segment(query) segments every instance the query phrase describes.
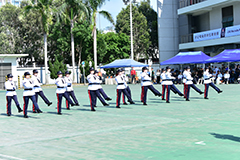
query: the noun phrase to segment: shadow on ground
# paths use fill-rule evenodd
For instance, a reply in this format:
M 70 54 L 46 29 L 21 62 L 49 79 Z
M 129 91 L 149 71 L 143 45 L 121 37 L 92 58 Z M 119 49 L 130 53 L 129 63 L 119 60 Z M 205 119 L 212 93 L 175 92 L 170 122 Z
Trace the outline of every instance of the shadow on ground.
M 227 135 L 214 133 L 208 133 L 214 136 L 216 138 L 220 139 L 229 140 L 237 142 L 240 142 L 240 137 L 235 136 L 231 135 Z

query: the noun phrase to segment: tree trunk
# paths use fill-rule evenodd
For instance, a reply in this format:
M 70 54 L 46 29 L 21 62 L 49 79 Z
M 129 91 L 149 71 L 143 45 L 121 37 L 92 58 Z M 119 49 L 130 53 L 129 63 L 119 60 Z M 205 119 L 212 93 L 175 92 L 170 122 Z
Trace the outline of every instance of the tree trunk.
M 74 24 L 72 19 L 71 22 L 71 43 L 72 57 L 72 70 L 73 78 L 73 82 L 77 82 L 75 80 L 75 60 L 74 45 L 74 37 L 72 32 L 73 26 Z
M 47 49 L 47 35 L 48 34 L 44 33 L 44 50 L 45 54 L 44 52 L 45 58 L 45 84 L 49 84 L 48 73 L 48 65 L 47 61 L 48 63 Z
M 93 41 L 94 45 L 94 67 L 96 71 L 97 68 L 97 37 L 96 26 L 94 26 L 94 43 Z

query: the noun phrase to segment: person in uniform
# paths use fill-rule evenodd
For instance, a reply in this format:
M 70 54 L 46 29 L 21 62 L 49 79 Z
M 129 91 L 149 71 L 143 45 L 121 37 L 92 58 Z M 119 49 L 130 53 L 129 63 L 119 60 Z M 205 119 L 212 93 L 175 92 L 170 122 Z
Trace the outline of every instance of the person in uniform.
M 96 69 L 94 72 L 94 77 L 96 77 L 97 81 L 98 81 L 96 85 L 97 85 L 98 89 L 98 91 L 100 94 L 101 96 L 102 95 L 104 99 L 108 101 L 113 100 L 111 98 L 107 96 L 107 95 L 104 91 L 101 85 L 102 81 L 102 79 L 100 75 L 99 77 L 99 73 Z M 99 97 L 100 100 L 103 104 L 107 104 L 102 98 L 100 95 L 100 99 Z
M 161 75 L 162 83 L 161 81 L 162 89 L 162 100 L 165 100 L 165 96 L 166 84 L 166 77 L 165 73 L 166 75 L 166 71 L 163 67 Z
M 211 80 L 212 76 L 209 72 L 209 68 L 205 68 L 205 71 L 203 75 L 204 77 L 205 90 L 204 95 L 204 99 L 208 99 L 208 91 L 210 85 L 213 89 L 214 89 L 219 93 L 223 92 L 217 87 L 213 84 Z
M 126 88 L 126 90 L 131 98 L 132 98 L 131 91 L 127 83 L 128 83 L 128 78 L 125 74 L 125 70 L 123 67 L 121 70 L 122 72 L 122 76 L 125 82 L 124 83 L 124 84 Z M 122 97 L 123 103 L 124 105 L 128 105 L 126 101 L 125 100 L 125 95 L 123 92 Z
M 148 72 L 148 68 L 147 67 L 143 67 L 142 69 L 141 78 L 141 84 L 142 88 L 141 97 L 141 102 L 143 102 L 143 105 L 147 105 L 146 101 L 147 97 L 147 92 L 149 88 L 152 92 L 153 92 L 155 96 L 159 96 L 159 97 L 162 95 L 159 91 L 154 88 L 151 82 L 151 79 L 147 72 Z
M 79 103 L 75 95 L 72 85 L 72 79 L 70 78 L 70 74 L 68 70 L 67 72 L 66 70 L 64 79 L 67 84 L 67 91 L 66 91 L 70 99 L 71 98 L 72 98 L 76 106 L 79 106 Z M 67 108 L 68 108 L 70 109 L 68 100 L 66 98 L 66 104 Z
M 187 70 L 188 69 L 184 68 L 183 75 L 183 82 L 184 86 L 183 93 L 184 91 L 183 95 L 184 93 L 184 98 L 186 98 L 186 78 Z
M 19 113 L 23 111 L 20 107 L 20 105 L 18 101 L 16 91 L 15 92 L 16 87 L 13 81 L 12 82 L 13 76 L 12 74 L 9 74 L 7 75 L 8 81 L 5 82 L 5 89 L 7 90 L 6 92 L 7 108 L 7 115 L 10 116 L 11 116 L 12 112 L 11 114 L 11 103 L 13 99 L 15 103 Z
M 190 89 L 191 87 L 197 92 L 200 94 L 203 94 L 203 92 L 198 88 L 194 85 L 192 80 L 193 80 L 192 76 L 191 75 L 190 68 L 189 65 L 186 69 L 185 76 L 186 80 L 185 84 L 186 88 L 185 87 L 186 91 L 185 90 L 186 94 L 185 97 L 186 95 L 186 101 L 190 101 L 189 98 L 190 93 Z
M 56 92 L 58 104 L 57 102 L 57 112 L 60 116 L 62 114 L 61 111 L 62 101 L 62 97 L 64 97 L 68 102 L 68 103 L 72 104 L 70 105 L 73 106 L 75 105 L 71 99 L 70 98 L 67 92 L 67 88 L 68 84 L 66 82 L 63 77 L 63 73 L 60 71 L 57 72 L 58 77 L 55 82 L 55 83 L 57 86 Z M 70 110 L 70 108 L 69 104 L 67 104 L 66 105 L 67 109 Z
M 38 77 L 38 72 L 37 70 L 33 70 L 33 74 L 32 79 L 34 88 L 33 86 L 34 93 L 35 91 L 36 102 L 38 102 L 38 96 L 40 96 L 48 106 L 49 106 L 53 103 L 49 101 L 44 94 L 41 87 L 42 83 L 40 81 Z M 35 108 L 34 103 L 33 105 L 33 113 L 37 113 L 36 109 Z
M 132 100 L 130 95 L 129 94 L 126 89 L 126 87 L 124 83 L 125 83 L 125 80 L 122 75 L 122 71 L 123 70 L 119 69 L 117 71 L 117 77 L 116 75 L 115 79 L 117 83 L 117 95 L 116 104 L 116 108 L 122 108 L 120 107 L 120 103 L 121 95 L 122 93 L 126 95 L 130 104 L 135 104 Z
M 24 106 L 23 108 L 24 118 L 28 118 L 27 114 L 27 110 L 29 101 L 30 98 L 37 112 L 38 113 L 42 113 L 42 111 L 40 110 L 36 100 L 36 98 L 34 90 L 33 91 L 34 85 L 32 79 L 30 78 L 30 74 L 29 72 L 25 72 L 24 75 L 25 79 L 24 77 L 23 84 L 24 90 L 23 94 Z

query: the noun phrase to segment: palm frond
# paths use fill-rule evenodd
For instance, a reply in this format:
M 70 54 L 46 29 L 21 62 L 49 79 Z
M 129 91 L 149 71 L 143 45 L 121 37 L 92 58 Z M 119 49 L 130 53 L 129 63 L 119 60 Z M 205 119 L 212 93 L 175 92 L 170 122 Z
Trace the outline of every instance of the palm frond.
M 112 15 L 108 12 L 103 10 L 104 11 L 99 11 L 99 15 L 100 14 L 114 25 L 115 25 Z

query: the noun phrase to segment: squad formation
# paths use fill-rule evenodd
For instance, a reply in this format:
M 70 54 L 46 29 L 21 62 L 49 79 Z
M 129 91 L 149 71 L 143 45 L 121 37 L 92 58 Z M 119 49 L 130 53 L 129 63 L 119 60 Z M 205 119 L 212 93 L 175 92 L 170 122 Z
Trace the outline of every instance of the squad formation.
M 152 84 L 150 75 L 148 73 L 148 68 L 143 66 L 141 76 L 141 101 L 143 105 L 147 105 L 147 93 L 148 89 L 156 96 L 161 97 L 162 100 L 166 100 L 166 103 L 170 103 L 170 94 L 171 90 L 174 94 L 178 94 L 180 97 L 184 97 L 186 101 L 190 101 L 190 96 L 189 98 L 191 88 L 200 94 L 204 94 L 204 99 L 208 99 L 208 90 L 210 86 L 219 93 L 223 92 L 211 82 L 211 78 L 212 76 L 209 72 L 209 68 L 205 68 L 204 75 L 203 73 L 204 79 L 205 91 L 203 92 L 198 88 L 194 85 L 192 76 L 191 75 L 190 67 L 184 68 L 183 75 L 184 90 L 182 94 L 178 89 L 173 83 L 174 78 L 171 74 L 171 67 L 166 67 L 163 71 L 161 75 L 162 83 L 162 93 L 159 92 Z M 38 97 L 40 96 L 46 104 L 46 105 L 51 106 L 52 102 L 45 96 L 41 87 L 42 83 L 38 77 L 38 70 L 33 70 L 32 78 L 30 72 L 25 72 L 24 75 L 23 85 L 24 89 L 23 94 L 23 101 L 24 99 L 23 109 L 21 108 L 17 98 L 16 87 L 13 81 L 13 74 L 7 74 L 8 81 L 5 82 L 6 96 L 7 103 L 6 110 L 8 116 L 11 116 L 11 105 L 12 99 L 15 103 L 19 113 L 23 111 L 24 118 L 28 118 L 27 111 L 29 102 L 29 98 L 31 100 L 33 105 L 32 109 L 33 113 L 43 113 L 38 104 Z M 62 115 L 62 98 L 64 97 L 66 101 L 66 109 L 69 110 L 71 106 L 78 106 L 80 105 L 75 95 L 72 85 L 72 80 L 68 71 L 65 72 L 65 77 L 63 77 L 63 73 L 60 71 L 57 72 L 58 77 L 55 82 L 56 86 L 57 110 L 57 114 Z M 98 71 L 94 70 L 94 68 L 90 68 L 90 73 L 87 77 L 88 83 L 88 92 L 90 103 L 91 111 L 95 111 L 97 98 L 105 106 L 110 106 L 106 101 L 112 100 L 104 91 L 101 85 L 102 81 L 102 77 L 98 76 Z M 117 84 L 116 91 L 116 108 L 120 108 L 121 100 L 121 95 L 122 97 L 123 105 L 128 105 L 125 99 L 126 96 L 130 104 L 135 104 L 132 99 L 130 87 L 127 85 L 128 81 L 128 78 L 125 74 L 125 70 L 121 68 L 116 71 L 117 73 L 115 79 Z

